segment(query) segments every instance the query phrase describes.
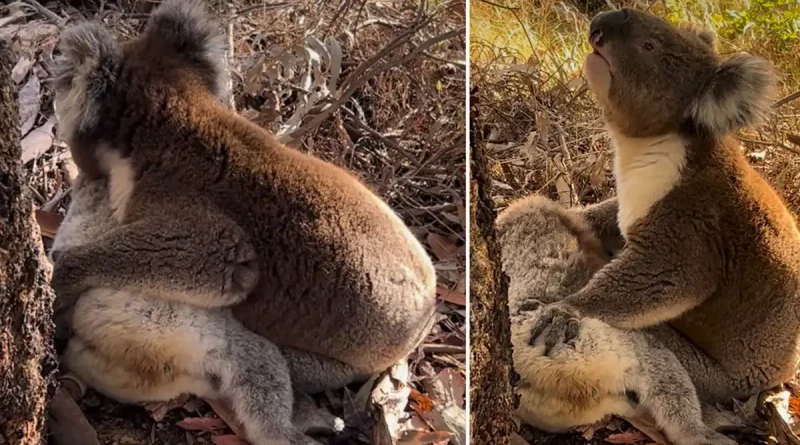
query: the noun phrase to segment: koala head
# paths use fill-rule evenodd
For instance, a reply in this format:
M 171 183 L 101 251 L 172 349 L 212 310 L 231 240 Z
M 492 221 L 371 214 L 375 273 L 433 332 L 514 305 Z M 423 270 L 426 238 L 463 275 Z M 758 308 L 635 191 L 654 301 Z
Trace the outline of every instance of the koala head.
M 723 62 L 715 49 L 713 34 L 696 28 L 688 27 L 677 28 L 651 14 L 629 9 L 599 13 L 590 24 L 589 41 L 594 51 L 585 58 L 585 73 L 590 87 L 603 109 L 606 120 L 611 127 L 630 137 L 649 137 L 677 131 L 686 131 L 721 137 L 738 128 L 756 123 L 769 110 L 771 90 L 777 80 L 769 62 L 755 56 L 736 56 Z
M 101 23 L 84 23 L 65 30 L 59 44 L 60 54 L 52 66 L 56 108 L 61 136 L 70 146 L 76 163 L 83 173 L 94 179 L 101 175 L 96 154 L 98 144 L 103 138 L 103 134 L 112 132 L 122 118 L 128 121 L 138 119 L 133 110 L 162 105 L 167 92 L 187 95 L 209 94 L 224 102 L 227 98 L 229 78 L 226 69 L 226 42 L 223 34 L 206 12 L 198 0 L 166 0 L 152 15 L 143 34 L 124 45 L 117 42 Z

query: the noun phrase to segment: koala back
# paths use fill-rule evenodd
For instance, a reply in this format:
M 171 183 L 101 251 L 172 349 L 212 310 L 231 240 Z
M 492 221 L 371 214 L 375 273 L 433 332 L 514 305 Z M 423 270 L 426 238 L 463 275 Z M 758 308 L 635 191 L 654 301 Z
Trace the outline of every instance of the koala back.
M 261 282 L 255 294 L 233 311 L 247 327 L 279 344 L 331 356 L 370 372 L 390 365 L 409 351 L 430 326 L 435 310 L 435 270 L 423 247 L 394 212 L 354 176 L 332 164 L 285 146 L 264 130 L 225 107 L 222 88 L 228 79 L 222 63 L 223 35 L 197 1 L 167 0 L 154 12 L 142 36 L 119 46 L 102 26 L 84 25 L 64 34 L 57 85 L 58 106 L 68 142 L 82 170 L 110 176 L 111 205 L 115 219 L 124 224 L 155 214 L 192 215 L 193 195 L 228 216 L 248 234 L 259 257 Z

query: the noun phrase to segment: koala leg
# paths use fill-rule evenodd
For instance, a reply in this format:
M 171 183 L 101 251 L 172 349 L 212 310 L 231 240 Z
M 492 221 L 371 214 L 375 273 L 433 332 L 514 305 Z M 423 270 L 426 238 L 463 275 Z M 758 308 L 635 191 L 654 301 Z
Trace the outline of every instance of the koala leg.
M 209 310 L 109 289 L 95 289 L 81 296 L 75 307 L 73 319 L 74 337 L 70 340 L 63 358 L 68 369 L 99 391 L 124 403 L 168 400 L 185 393 L 222 400 L 230 404 L 237 419 L 244 426 L 247 437 L 255 445 L 264 445 L 280 441 L 296 444 L 317 444 L 292 424 L 294 398 L 288 367 L 277 346 L 246 329 L 233 318 L 228 310 Z
M 708 427 L 704 422 L 700 403 L 692 379 L 675 355 L 660 342 L 657 337 L 640 331 L 627 331 L 614 328 L 592 319 L 581 320 L 579 336 L 573 342 L 558 344 L 548 350 L 543 342 L 528 346 L 526 335 L 528 320 L 521 320 L 518 315 L 512 328 L 515 368 L 522 378 L 517 390 L 520 395 L 520 407 L 517 414 L 523 421 L 541 429 L 558 432 L 580 425 L 593 423 L 610 414 L 633 418 L 648 413 L 671 442 L 677 445 L 698 445 L 703 444 L 734 445 L 734 441 Z
M 157 296 L 164 299 L 208 308 L 229 306 L 244 300 L 257 284 L 259 276 L 257 255 L 243 230 L 225 217 L 207 209 L 195 212 L 181 208 L 186 213 L 179 216 L 163 215 L 142 219 L 110 230 L 96 239 L 50 253 L 55 262 L 51 284 L 58 295 L 58 310 L 66 310 L 82 292 L 97 288 L 110 288 Z
M 730 373 L 725 371 L 721 364 L 701 350 L 675 329 L 664 326 L 644 329 L 644 331 L 673 353 L 691 378 L 700 399 L 706 403 L 727 403 L 732 398 L 748 397 L 761 391 L 769 389 L 772 385 L 763 383 L 763 375 L 754 370 L 751 375 Z
M 694 373 L 687 370 L 673 352 L 657 339 L 648 333 L 630 331 L 630 335 L 640 337 L 636 340 L 641 372 L 631 380 L 637 382 L 630 385 L 627 394 L 632 401 L 652 415 L 670 441 L 676 445 L 712 444 L 725 445 L 736 445 L 735 441 L 716 431 L 705 423 L 701 403 L 692 377 Z M 657 328 L 662 331 L 673 331 L 667 325 Z M 665 332 L 661 335 L 671 335 Z
M 291 375 L 294 388 L 305 393 L 312 394 L 326 390 L 340 388 L 348 384 L 361 379 L 366 379 L 370 376 L 361 374 L 353 367 L 340 361 L 309 352 L 287 347 L 282 349 L 283 355 L 287 362 Z

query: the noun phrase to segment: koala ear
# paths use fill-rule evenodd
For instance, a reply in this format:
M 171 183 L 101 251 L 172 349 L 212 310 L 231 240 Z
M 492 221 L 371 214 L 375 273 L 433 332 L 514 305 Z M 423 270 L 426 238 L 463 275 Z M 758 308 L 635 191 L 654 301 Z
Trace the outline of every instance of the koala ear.
M 681 25 L 682 30 L 699 38 L 702 42 L 706 44 L 714 50 L 716 46 L 716 37 L 713 31 L 703 26 L 694 24 Z
M 691 109 L 691 116 L 696 123 L 715 135 L 722 135 L 743 127 L 756 124 L 765 118 L 770 109 L 773 89 L 777 81 L 777 77 L 770 63 L 763 58 L 751 56 L 736 56 L 721 64 L 717 69 L 713 77 L 705 87 Z
M 98 125 L 104 104 L 112 93 L 122 56 L 121 49 L 107 30 L 101 24 L 88 22 L 67 29 L 61 36 L 59 47 L 61 54 L 55 58 L 51 69 L 56 97 L 56 107 L 59 119 L 59 130 L 63 139 L 69 141 L 77 134 L 90 131 Z
M 165 0 L 150 18 L 146 32 L 153 42 L 163 45 L 168 45 L 196 71 L 204 80 L 213 94 L 223 100 L 227 99 L 228 91 L 228 77 L 226 69 L 227 44 L 223 34 L 200 2 L 193 0 Z

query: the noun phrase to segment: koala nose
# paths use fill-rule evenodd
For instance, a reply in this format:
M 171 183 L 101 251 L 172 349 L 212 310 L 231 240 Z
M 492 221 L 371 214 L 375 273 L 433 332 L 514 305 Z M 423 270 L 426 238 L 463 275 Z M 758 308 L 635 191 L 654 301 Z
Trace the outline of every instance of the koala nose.
M 613 30 L 618 28 L 627 22 L 629 17 L 628 11 L 624 9 L 618 10 L 603 12 L 594 17 L 590 25 L 589 39 L 591 44 L 602 46 L 603 42 L 603 36 L 610 34 Z

